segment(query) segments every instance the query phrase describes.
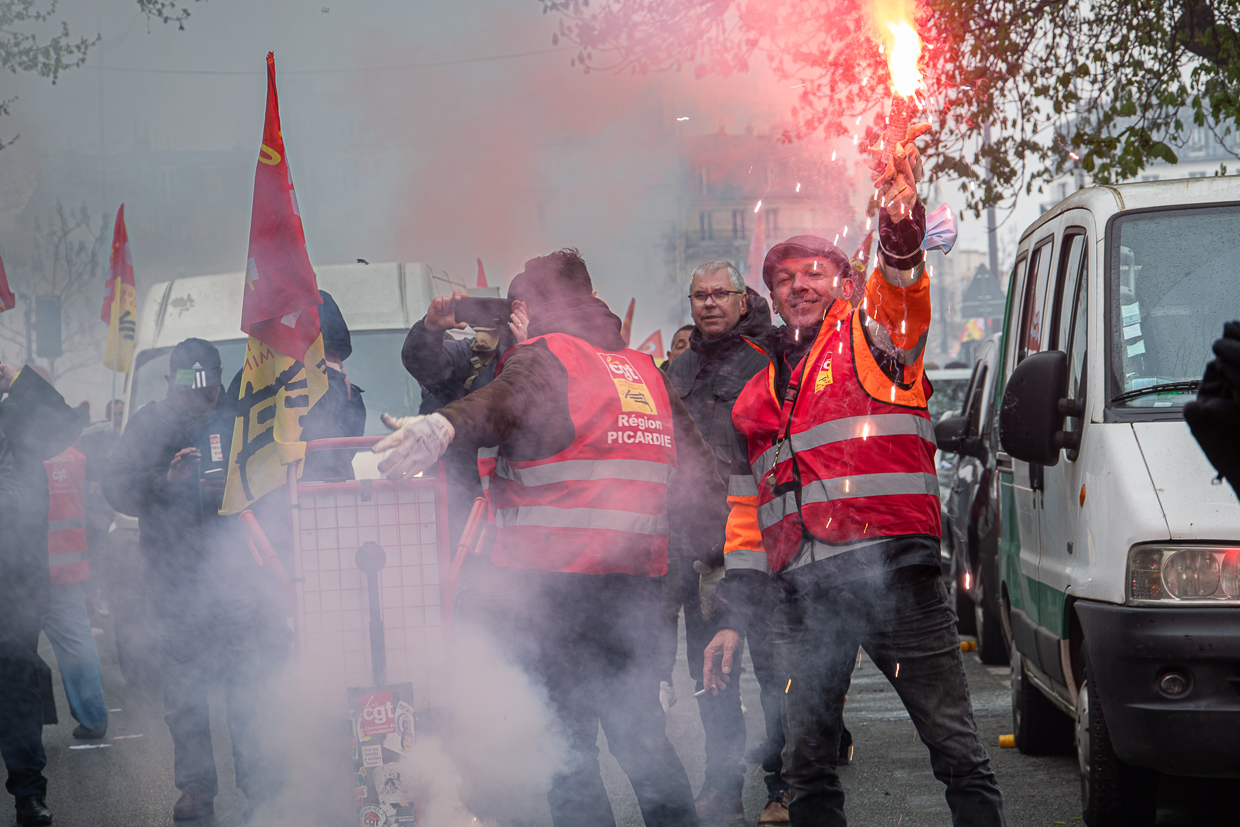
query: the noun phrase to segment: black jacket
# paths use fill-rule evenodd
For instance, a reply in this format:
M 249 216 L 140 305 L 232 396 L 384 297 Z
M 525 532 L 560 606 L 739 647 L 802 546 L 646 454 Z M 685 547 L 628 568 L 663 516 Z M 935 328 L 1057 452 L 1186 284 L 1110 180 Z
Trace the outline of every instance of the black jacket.
M 8 392 L 0 401 L 0 627 L 10 630 L 24 623 L 37 625 L 47 606 L 50 594 L 50 574 L 47 543 L 49 494 L 43 461 L 59 454 L 78 438 L 83 426 L 78 412 L 66 404 L 60 394 L 27 366 L 21 371 Z
M 690 348 L 672 362 L 667 371 L 673 387 L 684 403 L 702 435 L 714 452 L 721 478 L 726 482 L 730 475 L 735 437 L 731 414 L 733 405 L 745 385 L 754 374 L 767 366 L 767 356 L 745 342 L 745 338 L 758 338 L 771 328 L 769 305 L 751 288 L 747 288 L 748 307 L 735 328 L 714 339 L 706 340 L 696 328 L 690 335 Z
M 168 483 L 167 475 L 173 456 L 183 448 L 197 447 L 202 455 L 202 468 L 227 466 L 234 420 L 226 395 L 222 390 L 216 413 L 192 422 L 172 398 L 149 403 L 132 415 L 114 447 L 103 483 L 104 495 L 113 509 L 139 518 L 140 544 L 146 563 L 148 587 L 175 591 L 200 588 L 206 578 L 220 583 L 238 572 L 256 568 L 246 548 L 236 518 L 220 516 L 210 494 L 201 491 L 197 473 L 181 484 Z M 213 462 L 210 449 L 212 434 L 220 437 L 223 462 Z

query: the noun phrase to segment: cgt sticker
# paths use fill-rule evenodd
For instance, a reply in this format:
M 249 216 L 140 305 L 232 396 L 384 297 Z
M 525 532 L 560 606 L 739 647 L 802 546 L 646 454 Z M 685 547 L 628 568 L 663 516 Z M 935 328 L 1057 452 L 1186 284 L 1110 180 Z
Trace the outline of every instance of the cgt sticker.
M 623 411 L 645 413 L 653 415 L 659 414 L 644 380 L 626 357 L 611 353 L 598 353 L 616 386 Z
M 815 393 L 821 392 L 827 385 L 833 385 L 832 358 L 829 354 L 823 363 L 816 378 L 814 389 Z

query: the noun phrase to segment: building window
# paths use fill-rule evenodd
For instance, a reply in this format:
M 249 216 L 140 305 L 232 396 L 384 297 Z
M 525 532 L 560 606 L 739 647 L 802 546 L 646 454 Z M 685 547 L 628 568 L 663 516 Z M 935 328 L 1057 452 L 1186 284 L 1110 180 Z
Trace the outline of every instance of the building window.
M 742 239 L 747 237 L 746 226 L 746 210 L 732 210 L 732 235 L 733 239 Z
M 1146 182 L 1159 180 L 1159 175 L 1141 175 L 1141 181 Z
M 709 211 L 702 211 L 699 215 L 700 241 L 711 241 L 714 239 L 713 226 L 713 213 Z
M 1207 173 L 1199 171 L 1200 172 L 1189 172 L 1188 177 L 1191 178 L 1202 178 L 1207 177 Z
M 765 215 L 765 232 L 768 238 L 771 238 L 779 235 L 779 209 L 762 210 Z

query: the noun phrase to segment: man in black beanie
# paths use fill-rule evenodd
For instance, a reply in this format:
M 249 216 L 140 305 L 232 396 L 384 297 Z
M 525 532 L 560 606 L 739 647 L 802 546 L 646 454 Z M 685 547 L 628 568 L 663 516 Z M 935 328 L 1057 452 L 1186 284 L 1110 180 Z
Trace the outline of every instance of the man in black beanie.
M 236 779 L 251 808 L 271 794 L 270 765 L 260 757 L 260 667 L 253 620 L 255 566 L 241 536 L 236 518 L 219 516 L 233 426 L 232 408 L 222 396 L 220 356 L 214 344 L 192 337 L 179 343 L 169 355 L 168 398 L 147 404 L 133 414 L 116 445 L 103 482 L 104 495 L 115 510 L 138 517 L 151 617 L 157 626 L 166 719 L 174 742 L 174 780 L 182 794 L 173 809 L 174 820 L 198 819 L 211 814 L 218 784 L 211 739 L 207 695 L 212 684 L 221 683 L 225 689 Z
M 600 722 L 613 755 L 629 777 L 647 825 L 664 827 L 698 824 L 687 776 L 665 733 L 665 718 L 659 699 L 660 579 L 668 570 L 668 525 L 673 521 L 710 548 L 723 542 L 725 492 L 712 452 L 666 378 L 649 356 L 624 347 L 620 320 L 593 293 L 589 273 L 577 250 L 568 249 L 530 260 L 509 287 L 509 295 L 530 307 L 529 339 L 507 352 L 492 383 L 428 416 L 383 420 L 396 432 L 375 448 L 377 454 L 394 448 L 379 469 L 395 480 L 430 467 L 450 444 L 499 449 L 490 491 L 497 532 L 490 559 L 508 582 L 518 604 L 514 646 L 520 659 L 546 690 L 571 752 L 563 771 L 552 780 L 548 798 L 556 827 L 615 823 L 598 765 L 597 736 Z

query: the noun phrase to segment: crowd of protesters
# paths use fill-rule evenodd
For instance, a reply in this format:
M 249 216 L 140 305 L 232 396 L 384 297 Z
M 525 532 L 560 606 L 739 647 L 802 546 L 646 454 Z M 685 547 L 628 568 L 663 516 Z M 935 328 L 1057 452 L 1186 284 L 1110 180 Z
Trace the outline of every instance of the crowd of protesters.
M 759 825 L 845 824 L 837 765 L 850 759 L 842 712 L 853 662 L 863 647 L 893 682 L 923 739 L 957 825 L 1003 825 L 1002 799 L 973 721 L 952 612 L 938 572 L 939 514 L 922 358 L 931 311 L 924 262 L 925 211 L 915 195 L 921 164 L 910 140 L 876 178 L 879 244 L 873 270 L 817 236 L 796 236 L 771 248 L 761 274 L 774 308 L 726 260 L 702 263 L 687 284 L 692 322 L 676 332 L 665 365 L 627 347 L 616 315 L 597 296 L 584 259 L 572 248 L 529 260 L 508 288 L 510 316 L 463 339 L 445 334 L 467 326 L 454 315 L 464 292 L 436 298 L 407 335 L 401 359 L 424 393 L 420 415 L 384 419 L 393 432 L 376 446 L 380 472 L 395 480 L 447 463 L 452 540 L 459 536 L 475 497 L 485 494 L 496 526 L 486 549 L 468 560 L 457 590 L 456 619 L 492 633 L 545 691 L 570 753 L 547 795 L 556 827 L 615 824 L 598 761 L 598 730 L 631 782 L 647 825 L 742 824 L 745 761 L 762 764 L 769 795 Z M 88 426 L 35 368 L 0 370 L 0 742 L 20 825 L 50 825 L 41 735 L 47 692 L 37 650 L 40 629 L 52 640 L 79 739 L 100 739 L 109 727 L 97 653 L 85 607 L 90 551 L 114 510 L 138 518 L 145 616 L 173 746 L 177 821 L 210 817 L 218 790 L 207 698 L 212 686 L 224 689 L 237 785 L 248 801 L 247 820 L 278 795 L 286 780 L 258 724 L 269 678 L 291 653 L 290 606 L 265 569 L 258 575 L 237 518 L 219 514 L 241 376 L 225 391 L 220 354 L 211 342 L 190 338 L 171 349 L 166 398 L 134 411 L 119 437 L 115 407 L 104 424 Z M 366 418 L 362 392 L 348 380 L 349 331 L 333 298 L 321 295 L 328 391 L 304 417 L 305 439 L 360 435 Z M 705 742 L 705 780 L 696 795 L 665 730 L 681 614 Z M 762 745 L 749 755 L 736 668 L 746 639 L 761 692 Z M 279 555 L 290 556 L 287 498 L 275 491 L 253 507 Z M 353 454 L 317 454 L 308 479 L 351 479 Z

